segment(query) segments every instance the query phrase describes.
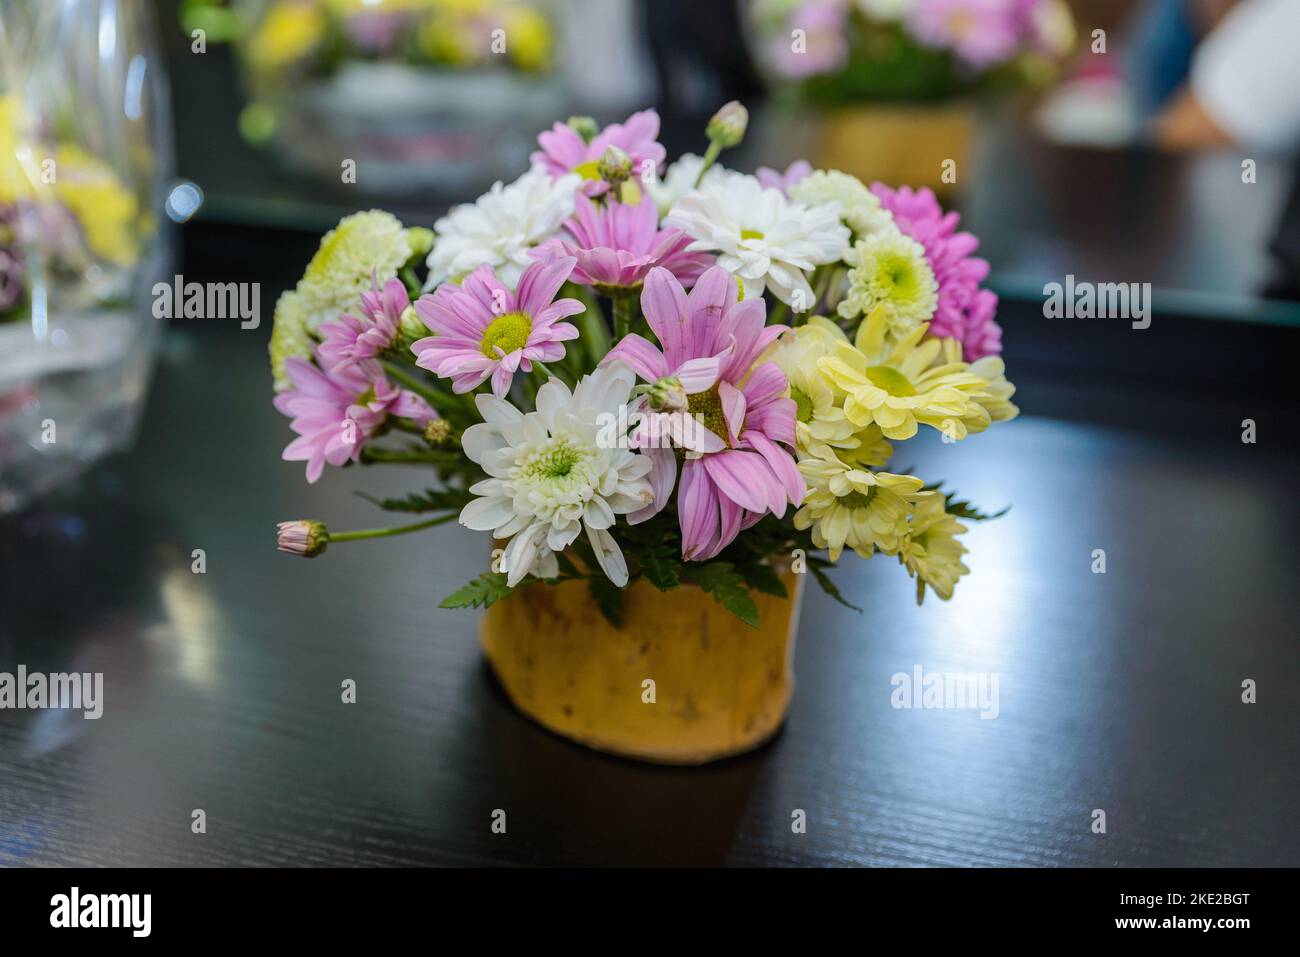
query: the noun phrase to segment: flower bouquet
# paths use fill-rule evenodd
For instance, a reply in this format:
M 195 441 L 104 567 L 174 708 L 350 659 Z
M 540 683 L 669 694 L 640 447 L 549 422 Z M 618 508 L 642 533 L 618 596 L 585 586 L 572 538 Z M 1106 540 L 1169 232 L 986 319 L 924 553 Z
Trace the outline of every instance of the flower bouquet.
M 752 0 L 748 8 L 752 45 L 759 65 L 790 104 L 824 116 L 820 160 L 867 177 L 899 178 L 943 188 L 954 182 L 941 174 L 944 159 L 962 166 L 973 133 L 975 101 L 1018 90 L 1044 88 L 1054 80 L 1075 38 L 1072 18 L 1064 0 Z
M 482 181 L 484 162 L 524 160 L 528 141 L 511 133 L 529 117 L 558 109 L 560 89 L 550 78 L 556 61 L 554 15 L 547 0 L 242 0 L 230 10 L 191 2 L 184 18 L 186 29 L 200 27 L 233 39 L 251 101 L 240 117 L 241 131 L 255 145 L 270 140 L 290 163 L 335 180 L 341 175 L 336 157 L 348 157 L 367 167 L 367 188 L 390 191 Z
M 915 580 L 918 603 L 929 590 L 946 600 L 964 573 L 963 522 L 990 517 L 919 477 L 886 470 L 895 446 L 928 427 L 957 442 L 1018 414 L 1002 367 L 995 295 L 979 287 L 989 268 L 930 192 L 865 185 L 845 173 L 796 167 L 750 175 L 721 167 L 718 156 L 745 134 L 746 111 L 733 102 L 709 122 L 707 151 L 666 166 L 653 110 L 603 128 L 578 117 L 540 134 L 529 172 L 452 211 L 429 232 L 376 210 L 350 216 L 325 236 L 303 279 L 277 303 L 271 353 L 280 409 L 298 436 L 283 452 L 315 481 L 326 466 L 425 462 L 434 487 L 378 506 L 425 517 L 402 527 L 338 532 L 313 519 L 281 523 L 278 547 L 310 558 L 335 543 L 415 531 L 453 520 L 484 534 L 485 571 L 441 601 L 444 608 L 487 607 L 483 643 L 509 694 L 524 710 L 556 730 L 598 746 L 656 760 L 699 761 L 751 747 L 778 727 L 790 695 L 789 658 L 798 589 L 809 575 L 833 598 L 849 605 L 827 573 L 844 552 L 894 557 Z M 645 708 L 667 686 L 675 708 Z

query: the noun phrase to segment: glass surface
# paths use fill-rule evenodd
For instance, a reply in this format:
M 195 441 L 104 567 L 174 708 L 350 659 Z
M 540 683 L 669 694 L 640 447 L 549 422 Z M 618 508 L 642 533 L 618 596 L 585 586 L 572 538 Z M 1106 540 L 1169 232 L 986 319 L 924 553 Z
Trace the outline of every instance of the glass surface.
M 21 0 L 4 5 L 0 29 L 4 70 L 0 118 L 0 203 L 8 290 L 0 316 L 0 513 L 9 511 L 74 474 L 132 436 L 159 327 L 147 299 L 154 280 L 166 272 L 165 246 L 155 210 L 171 163 L 167 104 L 149 4 L 128 0 Z

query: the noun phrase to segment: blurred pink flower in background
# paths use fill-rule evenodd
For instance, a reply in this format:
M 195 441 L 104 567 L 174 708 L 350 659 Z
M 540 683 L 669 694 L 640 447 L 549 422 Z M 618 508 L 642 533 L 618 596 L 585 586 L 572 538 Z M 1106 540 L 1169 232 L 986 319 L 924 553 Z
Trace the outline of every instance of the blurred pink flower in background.
M 806 77 L 837 70 L 846 62 L 849 51 L 847 35 L 847 9 L 842 0 L 812 0 L 795 6 L 786 17 L 785 28 L 782 35 L 773 39 L 769 50 L 773 66 L 784 77 Z
M 1021 39 L 1023 27 L 1023 15 L 1020 0 L 917 0 L 907 21 L 908 31 L 922 45 L 943 49 L 952 49 L 957 58 L 971 68 L 983 68 L 1007 59 L 1014 53 Z

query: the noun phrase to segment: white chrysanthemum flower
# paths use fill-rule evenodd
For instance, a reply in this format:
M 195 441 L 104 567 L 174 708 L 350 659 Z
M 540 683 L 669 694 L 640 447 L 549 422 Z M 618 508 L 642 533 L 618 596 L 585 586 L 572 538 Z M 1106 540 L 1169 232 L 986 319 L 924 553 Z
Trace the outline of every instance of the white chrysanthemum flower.
M 891 228 L 858 240 L 843 257 L 849 266 L 847 294 L 837 307 L 839 315 L 847 319 L 872 313 L 877 306 L 884 306 L 890 332 L 899 339 L 933 317 L 938 303 L 938 284 L 922 245 L 896 228 Z
M 602 571 L 620 588 L 629 581 L 625 556 L 609 531 L 618 516 L 641 510 L 654 499 L 648 477 L 652 464 L 647 456 L 602 439 L 601 430 L 627 403 L 637 377 L 627 365 L 615 360 L 581 379 L 573 392 L 553 378 L 537 391 L 537 411 L 525 415 L 507 402 L 490 395 L 477 395 L 477 406 L 485 421 L 467 428 L 461 440 L 466 454 L 490 476 L 469 489 L 480 497 L 463 508 L 459 521 L 471 529 L 492 532 L 494 539 L 510 539 L 498 566 L 512 587 L 530 573 L 545 579 L 559 574 L 555 555 L 570 545 L 584 529 Z
M 680 198 L 695 189 L 695 185 L 704 162 L 703 157 L 692 153 L 685 153 L 668 167 L 662 179 L 657 179 L 646 187 L 655 202 L 661 217 L 665 215 Z M 725 168 L 715 163 L 706 173 L 701 186 L 715 182 L 726 172 Z
M 755 177 L 727 170 L 715 180 L 677 200 L 664 223 L 680 228 L 696 240 L 687 249 L 718 252 L 718 263 L 742 281 L 745 299 L 759 297 L 769 287 L 777 298 L 799 312 L 811 308 L 815 299 L 806 275 L 819 265 L 836 262 L 846 254 L 851 234 L 840 220 L 838 205 L 809 206 L 788 200 L 779 190 L 764 188 Z
M 574 196 L 582 178 L 573 173 L 554 180 L 545 170 L 535 167 L 508 186 L 498 182 L 472 204 L 458 206 L 435 223 L 436 239 L 427 259 L 430 272 L 426 288 L 431 288 L 448 278 L 459 279 L 485 263 L 491 265 L 500 279 L 513 288 L 530 262 L 528 251 L 550 237 L 574 211 Z
M 789 198 L 810 206 L 834 202 L 839 204 L 841 217 L 857 237 L 862 237 L 888 229 L 894 223 L 892 214 L 882 206 L 879 199 L 855 176 L 836 170 L 816 170 L 788 189 Z

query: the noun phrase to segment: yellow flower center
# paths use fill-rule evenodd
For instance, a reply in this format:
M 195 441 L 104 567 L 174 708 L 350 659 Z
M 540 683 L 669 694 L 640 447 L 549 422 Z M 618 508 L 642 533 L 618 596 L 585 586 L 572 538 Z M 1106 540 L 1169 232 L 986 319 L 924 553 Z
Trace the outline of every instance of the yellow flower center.
M 578 174 L 585 180 L 597 180 L 601 179 L 598 168 L 599 164 L 598 160 L 589 160 L 575 166 L 572 171 Z
M 503 315 L 492 321 L 484 331 L 481 342 L 481 350 L 484 356 L 494 360 L 524 347 L 532 330 L 532 320 L 527 314 L 520 312 L 511 312 Z
M 868 380 L 891 396 L 904 397 L 916 395 L 916 389 L 906 376 L 892 367 L 879 365 L 866 368 L 864 374 Z
M 707 391 L 688 395 L 687 400 L 688 412 L 727 444 L 730 445 L 728 428 L 720 397 L 716 385 Z

